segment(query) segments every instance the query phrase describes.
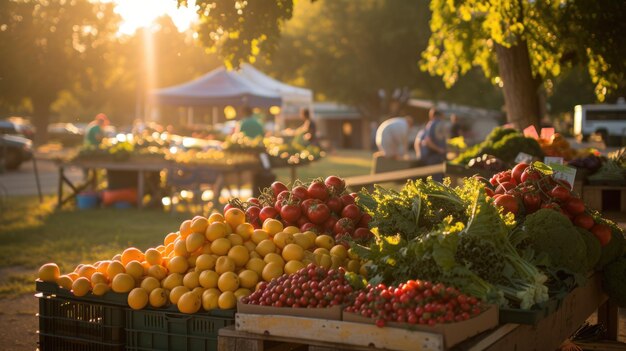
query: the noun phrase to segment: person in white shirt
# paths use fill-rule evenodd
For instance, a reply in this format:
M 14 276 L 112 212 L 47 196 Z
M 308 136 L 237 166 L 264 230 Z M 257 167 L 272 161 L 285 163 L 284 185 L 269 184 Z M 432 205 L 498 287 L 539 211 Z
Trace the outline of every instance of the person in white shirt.
M 408 117 L 397 117 L 391 118 L 383 122 L 378 128 L 376 134 L 376 144 L 382 156 L 397 159 L 404 159 L 408 154 L 408 139 L 410 130 L 413 124 L 413 121 L 411 117 L 407 116 Z

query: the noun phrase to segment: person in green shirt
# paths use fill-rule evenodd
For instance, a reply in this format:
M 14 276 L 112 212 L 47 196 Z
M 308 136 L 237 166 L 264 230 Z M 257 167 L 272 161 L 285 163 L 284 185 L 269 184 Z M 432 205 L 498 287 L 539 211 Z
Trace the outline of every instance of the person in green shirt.
M 106 115 L 100 112 L 95 118 L 88 126 L 85 136 L 85 145 L 92 146 L 97 146 L 101 143 L 104 136 L 104 128 L 110 123 Z
M 242 109 L 243 115 L 243 119 L 239 121 L 235 132 L 242 132 L 245 136 L 253 139 L 259 136 L 263 136 L 265 132 L 263 126 L 259 121 L 253 114 L 253 110 L 247 106 Z

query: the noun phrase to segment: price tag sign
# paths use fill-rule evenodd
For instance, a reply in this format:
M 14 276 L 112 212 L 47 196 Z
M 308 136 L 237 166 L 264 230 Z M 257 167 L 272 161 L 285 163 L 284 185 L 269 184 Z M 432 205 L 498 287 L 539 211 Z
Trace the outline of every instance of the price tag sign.
M 261 163 L 264 169 L 269 170 L 271 167 L 270 161 L 268 155 L 265 153 L 260 153 L 259 156 Z
M 546 156 L 544 159 L 544 163 L 547 165 L 551 166 L 555 164 L 559 165 L 563 165 L 564 163 L 564 161 L 562 157 L 552 157 Z
M 542 128 L 541 131 L 541 139 L 548 140 L 550 140 L 555 133 L 555 129 L 553 128 Z
M 533 160 L 533 156 L 522 152 L 521 152 L 516 156 L 515 161 L 517 163 L 522 163 L 531 164 Z
M 574 183 L 577 169 L 560 164 L 549 164 L 553 171 L 552 177 L 555 179 L 567 181 L 570 185 L 571 189 L 569 190 L 573 190 Z
M 538 134 L 536 128 L 532 125 L 523 130 L 523 133 L 525 137 L 529 137 L 531 138 L 538 139 Z

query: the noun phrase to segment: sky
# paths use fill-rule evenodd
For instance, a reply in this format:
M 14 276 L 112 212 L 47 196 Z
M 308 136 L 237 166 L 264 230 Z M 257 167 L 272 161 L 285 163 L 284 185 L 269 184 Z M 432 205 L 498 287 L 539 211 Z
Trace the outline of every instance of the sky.
M 180 32 L 186 30 L 197 17 L 194 9 L 195 5 L 195 0 L 189 0 L 190 8 L 181 7 L 177 8 L 177 0 L 112 0 L 116 5 L 115 12 L 121 16 L 123 21 L 118 32 L 122 34 L 132 35 L 139 27 L 147 27 L 157 18 L 166 14 L 170 16 Z

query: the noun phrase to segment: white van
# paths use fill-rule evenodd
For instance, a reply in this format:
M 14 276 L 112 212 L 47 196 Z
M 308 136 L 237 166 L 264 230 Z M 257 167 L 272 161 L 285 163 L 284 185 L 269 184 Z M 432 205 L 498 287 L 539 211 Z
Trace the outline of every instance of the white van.
M 607 145 L 621 145 L 626 138 L 626 105 L 621 98 L 616 104 L 576 105 L 574 111 L 574 135 L 583 135 L 583 140 L 587 140 L 590 135 L 594 133 L 600 134 Z

